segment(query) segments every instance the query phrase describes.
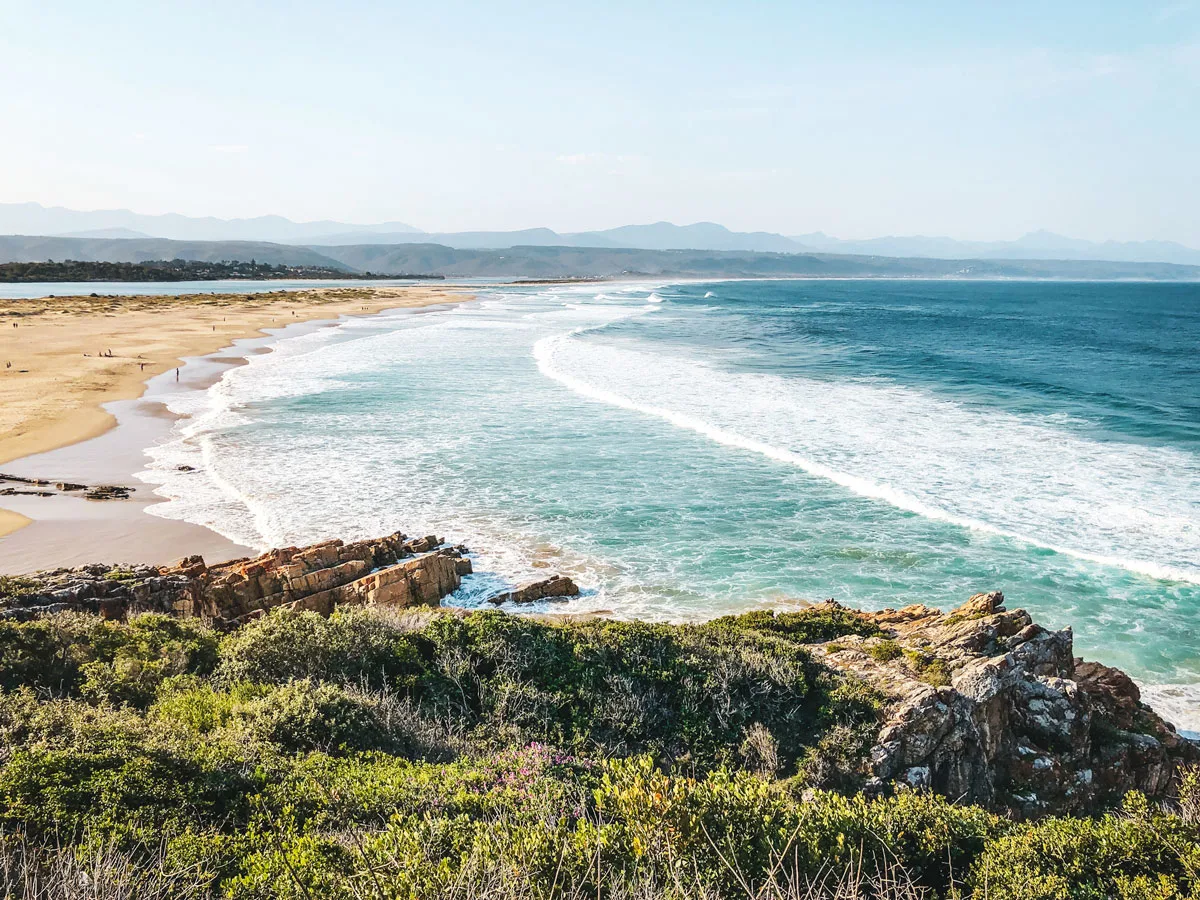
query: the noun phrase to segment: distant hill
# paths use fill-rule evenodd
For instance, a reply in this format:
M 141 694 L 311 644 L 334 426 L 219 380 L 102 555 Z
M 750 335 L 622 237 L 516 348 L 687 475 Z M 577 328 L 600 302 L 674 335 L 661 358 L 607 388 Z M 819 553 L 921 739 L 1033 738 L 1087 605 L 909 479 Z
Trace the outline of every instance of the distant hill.
M 1111 279 L 1200 280 L 1200 267 L 1155 263 L 1036 260 L 953 260 L 814 253 L 766 253 L 747 251 L 657 250 L 606 248 L 520 246 L 500 250 L 458 249 L 436 244 L 406 244 L 402 245 L 361 245 L 318 248 L 351 268 L 381 272 L 411 271 L 445 275 L 511 278 L 608 277 L 628 276 L 718 278 L 780 277 L 919 277 Z
M 97 282 L 162 282 L 285 279 L 291 280 L 368 279 L 379 277 L 369 273 L 363 274 L 348 273 L 342 269 L 325 266 L 302 266 L 274 265 L 258 262 L 204 262 L 175 259 L 140 263 L 77 261 L 0 263 L 0 283 Z
M 595 245 L 650 249 L 694 249 L 756 251 L 794 253 L 812 248 L 781 235 L 767 232 L 734 232 L 718 224 L 705 222 L 680 227 L 667 221 L 649 225 L 620 227 L 602 231 L 570 235 L 582 242 L 590 238 L 598 238 L 603 242 Z
M 800 252 L 810 248 L 781 235 L 766 232 L 736 233 L 716 223 L 700 223 L 681 227 L 665 221 L 649 225 L 625 226 L 606 230 L 571 233 L 558 233 L 546 227 L 516 231 L 490 231 L 439 233 L 406 232 L 402 233 L 370 233 L 359 231 L 325 235 L 306 242 L 312 245 L 434 243 L 459 249 L 502 249 L 521 246 L 542 246 L 649 249 L 739 250 L 773 252 Z
M 1070 238 L 1047 231 L 1034 231 L 1014 241 L 973 242 L 935 236 L 893 236 L 859 240 L 844 240 L 819 232 L 789 236 L 765 231 L 735 232 L 717 223 L 701 222 L 682 226 L 667 222 L 561 234 L 545 227 L 510 231 L 478 231 L 430 233 L 399 222 L 358 225 L 328 220 L 298 223 L 276 215 L 241 219 L 198 218 L 172 214 L 153 216 L 118 210 L 83 212 L 33 203 L 0 204 L 0 234 L 41 235 L 90 238 L 161 238 L 189 241 L 254 241 L 322 247 L 373 245 L 434 244 L 457 249 L 506 249 L 532 246 L 624 249 L 823 253 L 959 260 L 1049 259 L 1129 262 L 1160 262 L 1200 266 L 1200 251 L 1172 241 L 1094 242 Z
M 134 239 L 150 238 L 152 236 L 131 229 L 119 228 L 107 228 L 76 232 L 59 235 L 60 237 Z
M 181 259 L 205 262 L 219 262 L 223 260 L 257 261 L 274 265 L 305 266 L 321 266 L 348 271 L 345 264 L 308 247 L 263 242 L 207 241 L 176 241 L 154 238 L 128 239 L 55 237 L 16 235 L 0 235 L 0 263 L 15 262 L 43 262 L 49 260 L 65 260 L 139 263 L 167 259 Z
M 1071 238 L 1042 230 L 1029 233 L 1014 241 L 981 242 L 961 241 L 947 237 L 899 236 L 859 240 L 841 240 L 819 232 L 792 236 L 791 240 L 823 252 L 951 259 L 1049 259 L 1142 262 L 1162 262 L 1200 266 L 1200 251 L 1175 242 L 1163 241 L 1119 242 L 1094 242 Z
M 221 219 L 210 217 L 190 217 L 176 214 L 144 215 L 125 210 L 78 211 L 59 207 L 46 207 L 36 203 L 0 204 L 0 234 L 99 236 L 93 233 L 118 229 L 145 236 L 178 240 L 235 241 L 266 241 L 286 243 L 306 243 L 321 235 L 349 231 L 399 233 L 416 231 L 410 226 L 397 221 L 373 225 L 353 225 L 332 221 L 297 223 L 279 216 L 267 216 L 245 219 Z
M 402 273 L 518 279 L 581 277 L 745 278 L 750 277 L 911 277 L 1115 279 L 1143 279 L 1200 281 L 1200 266 L 1132 262 L 910 258 L 822 253 L 772 253 L 752 251 L 680 250 L 547 246 L 520 246 L 501 249 L 455 248 L 433 243 L 377 244 L 309 247 L 261 242 L 186 242 L 157 239 L 91 239 L 52 237 L 0 236 L 0 262 L 33 262 L 51 259 L 140 263 L 164 259 L 187 259 L 208 262 L 236 260 L 274 265 L 327 267 L 349 272 Z

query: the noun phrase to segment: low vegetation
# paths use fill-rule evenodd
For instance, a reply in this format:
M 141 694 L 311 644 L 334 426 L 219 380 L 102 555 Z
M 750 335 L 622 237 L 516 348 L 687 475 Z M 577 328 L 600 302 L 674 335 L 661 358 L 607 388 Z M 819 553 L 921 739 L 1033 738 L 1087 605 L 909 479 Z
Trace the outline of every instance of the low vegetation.
M 344 268 L 313 265 L 294 265 L 233 261 L 208 262 L 193 260 L 174 259 L 142 262 L 53 261 L 37 262 L 13 262 L 0 264 L 0 283 L 67 282 L 163 282 L 244 279 L 370 279 L 402 277 L 409 278 L 440 278 L 444 276 L 404 275 L 381 275 L 369 272 L 360 273 Z
M 854 898 L 859 897 L 1120 898 L 1138 900 L 1200 897 L 1200 775 L 1188 776 L 1176 807 L 1158 809 L 1132 793 L 1122 808 L 1092 817 L 1015 824 L 984 810 L 915 791 L 871 798 L 858 791 L 881 697 L 813 661 L 805 644 L 878 632 L 860 616 L 841 610 L 735 616 L 689 627 L 596 620 L 550 624 L 498 613 L 391 613 L 350 609 L 330 617 L 278 612 L 223 636 L 196 622 L 146 615 L 123 624 L 71 613 L 26 622 L 0 621 L 0 893 L 7 897 L 458 898 Z

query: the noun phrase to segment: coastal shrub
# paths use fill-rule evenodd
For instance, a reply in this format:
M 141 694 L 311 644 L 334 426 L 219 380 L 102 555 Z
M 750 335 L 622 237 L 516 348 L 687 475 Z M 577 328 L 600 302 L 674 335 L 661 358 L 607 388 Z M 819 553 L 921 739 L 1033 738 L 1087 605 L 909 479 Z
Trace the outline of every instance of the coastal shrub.
M 9 600 L 18 599 L 36 594 L 41 588 L 40 583 L 33 579 L 20 576 L 14 576 L 0 575 L 0 605 Z
M 900 658 L 903 654 L 903 649 L 897 641 L 890 639 L 884 639 L 867 646 L 867 652 L 872 658 L 878 662 L 888 662 Z
M 461 615 L 431 615 L 399 621 L 367 610 L 350 610 L 326 619 L 310 613 L 271 613 L 224 640 L 216 678 L 223 683 L 282 683 L 302 679 L 335 681 L 359 693 L 359 700 L 398 723 L 391 729 L 416 758 L 438 758 L 473 747 L 481 752 L 536 741 L 615 756 L 649 752 L 677 764 L 708 767 L 736 761 L 748 729 L 764 729 L 774 737 L 778 765 L 789 769 L 817 739 L 832 714 L 860 723 L 874 722 L 875 707 L 843 700 L 835 691 L 841 680 L 826 679 L 791 633 L 805 630 L 785 616 L 772 628 L 758 620 L 743 627 L 728 619 L 704 625 L 688 626 L 598 620 L 549 624 L 490 611 Z M 846 627 L 861 628 L 858 618 L 848 617 Z M 832 628 L 825 618 L 813 628 Z
M 433 663 L 417 682 L 421 698 L 438 717 L 454 717 L 472 727 L 481 742 L 538 740 L 609 755 L 627 755 L 648 752 L 677 763 L 708 767 L 733 760 L 747 730 L 757 723 L 769 730 L 777 741 L 781 760 L 790 765 L 817 734 L 825 694 L 811 689 L 816 668 L 800 645 L 783 637 L 753 630 L 736 631 L 724 625 L 679 626 L 600 620 L 549 625 L 492 611 L 462 617 L 442 616 L 431 621 L 419 634 L 433 643 Z
M 79 699 L 65 698 L 47 698 L 28 686 L 14 691 L 0 691 L 0 743 L 9 748 L 70 749 L 135 748 L 144 744 L 149 738 L 151 729 L 148 722 L 133 710 L 102 705 L 98 706 Z
M 245 819 L 250 780 L 236 765 L 225 765 L 167 748 L 116 746 L 98 749 L 24 749 L 14 752 L 0 770 L 0 794 L 4 799 L 0 817 L 5 827 L 43 836 L 61 835 L 69 839 L 91 830 L 113 837 L 154 835 L 166 826 L 180 832 L 199 823 L 225 823 Z
M 305 679 L 286 684 L 261 696 L 233 706 L 230 712 L 230 726 L 254 740 L 273 745 L 288 754 L 321 749 L 342 751 L 388 748 L 390 738 L 381 726 L 370 705 L 338 685 L 314 682 Z
M 183 675 L 166 680 L 160 687 L 155 701 L 149 711 L 150 717 L 170 727 L 200 734 L 208 734 L 228 724 L 233 717 L 234 711 L 250 701 L 269 693 L 270 687 L 246 682 L 239 682 L 220 687 L 195 676 Z
M 185 672 L 208 673 L 217 659 L 217 637 L 213 631 L 196 620 L 184 620 L 156 614 L 138 616 L 123 624 L 84 614 L 68 613 L 25 622 L 0 621 L 0 687 L 13 688 L 26 685 L 64 696 L 84 695 L 93 700 L 143 705 L 151 699 L 158 684 L 166 677 Z
M 404 687 L 420 669 L 417 642 L 408 630 L 371 611 L 352 607 L 336 610 L 328 619 L 315 613 L 277 610 L 226 637 L 221 646 L 221 661 L 216 675 L 223 682 L 266 682 L 281 683 L 304 678 Z
M 951 683 L 951 675 L 949 667 L 946 661 L 934 655 L 910 649 L 904 649 L 903 654 L 910 667 L 917 675 L 919 679 L 935 687 L 945 686 Z
M 793 612 L 780 613 L 768 610 L 756 610 L 736 615 L 720 617 L 712 621 L 711 625 L 747 631 L 767 632 L 783 636 L 799 643 L 813 643 L 824 642 L 851 635 L 870 637 L 881 635 L 881 629 L 869 618 L 860 612 L 831 604 L 824 604 Z
M 94 846 L 42 846 L 19 834 L 0 834 L 0 896 L 25 900 L 183 900 L 205 900 L 211 896 L 210 889 L 215 873 L 197 862 L 173 860 L 163 841 L 152 847 L 128 849 L 101 840 Z
M 559 764 L 544 748 L 534 748 L 504 760 L 496 756 L 469 766 L 410 766 L 385 775 L 387 804 L 395 804 L 385 824 L 354 842 L 338 839 L 327 818 L 289 819 L 292 838 L 282 845 L 260 849 L 228 887 L 232 896 L 302 895 L 299 885 L 323 896 L 354 896 L 354 885 L 376 880 L 384 896 L 528 896 L 551 897 L 606 896 L 733 898 L 751 896 L 808 897 L 785 888 L 817 882 L 830 873 L 858 872 L 865 881 L 899 870 L 915 891 L 930 886 L 944 892 L 952 871 L 965 871 L 987 841 L 1011 826 L 982 810 L 957 807 L 940 798 L 911 794 L 880 801 L 818 792 L 799 798 L 773 780 L 719 769 L 702 778 L 666 774 L 647 756 L 584 767 Z M 346 808 L 358 808 L 357 786 L 328 771 L 328 759 L 306 773 L 328 785 L 307 795 L 327 810 L 355 798 Z M 273 789 L 272 805 L 298 810 L 294 791 L 304 792 L 303 779 Z M 521 878 L 527 892 L 517 894 L 503 873 Z M 473 895 L 454 893 L 465 885 L 492 888 Z M 374 796 L 380 785 L 372 783 L 366 794 Z
M 1184 768 L 1180 773 L 1178 796 L 1178 813 L 1184 822 L 1200 827 L 1200 765 L 1192 765 Z
M 223 638 L 193 622 L 146 616 L 123 624 L 75 614 L 0 625 L 0 880 L 0 895 L 27 896 L 8 872 L 57 888 L 86 871 L 91 887 L 125 884 L 137 896 L 220 896 L 234 898 L 562 898 L 830 900 L 951 897 L 1158 900 L 1200 897 L 1200 773 L 1183 772 L 1176 806 L 1161 810 L 1133 793 L 1119 813 L 1018 823 L 923 792 L 870 797 L 857 793 L 883 698 L 865 683 L 824 668 L 808 655 L 807 642 L 861 627 L 853 615 L 822 607 L 811 614 L 749 615 L 693 626 L 604 621 L 543 622 L 492 612 L 401 615 L 354 609 L 325 620 L 310 614 L 274 613 Z M 938 660 L 908 657 L 904 664 L 928 674 Z
M 107 644 L 106 636 L 112 627 L 95 616 L 68 613 L 55 616 L 42 617 L 26 622 L 0 619 L 0 686 L 9 690 L 25 686 L 42 689 L 53 694 L 66 695 L 77 693 L 82 677 L 79 671 L 82 665 L 95 657 Z
M 95 701 L 143 706 L 152 700 L 159 685 L 169 677 L 186 673 L 205 674 L 211 672 L 217 661 L 217 635 L 194 620 L 179 619 L 157 614 L 145 614 L 134 618 L 126 625 L 117 626 L 107 653 L 82 665 L 80 670 L 83 680 L 80 689 L 83 695 Z
M 997 900 L 1080 900 L 1113 897 L 1125 900 L 1148 900 L 1154 898 L 1188 898 L 1200 895 L 1200 827 L 1175 816 L 1152 810 L 1140 795 L 1131 794 L 1121 815 L 1109 813 L 1096 818 L 1054 818 L 1021 827 L 987 845 L 971 869 L 970 877 L 976 896 Z

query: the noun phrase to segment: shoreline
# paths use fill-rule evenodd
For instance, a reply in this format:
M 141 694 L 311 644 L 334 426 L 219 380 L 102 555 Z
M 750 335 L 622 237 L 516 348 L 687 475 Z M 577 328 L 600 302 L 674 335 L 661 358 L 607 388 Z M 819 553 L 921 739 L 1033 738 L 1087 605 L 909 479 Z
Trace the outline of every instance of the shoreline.
M 14 574 L 121 557 L 123 562 L 158 562 L 199 553 L 211 562 L 256 552 L 197 524 L 146 516 L 146 507 L 163 501 L 135 476 L 145 464 L 144 449 L 168 434 L 176 419 L 159 398 L 179 390 L 204 390 L 225 372 L 297 330 L 336 326 L 341 319 L 464 302 L 473 296 L 466 287 L 418 285 L 365 291 L 359 289 L 259 294 L 250 302 L 238 295 L 41 298 L 0 316 L 0 355 L 16 356 L 13 333 L 45 341 L 33 355 L 43 366 L 34 397 L 14 398 L 21 385 L 16 378 L 0 380 L 0 416 L 8 434 L 0 440 L 0 464 L 5 472 L 28 477 L 135 484 L 138 489 L 130 500 L 97 502 L 69 496 L 2 498 L 0 509 L 0 571 Z M 113 342 L 113 356 L 82 357 L 83 347 Z M 92 367 L 75 379 L 68 370 L 79 361 Z M 9 330 L 7 318 L 14 317 L 18 326 Z M 154 359 L 144 350 L 143 346 L 157 349 Z M 0 369 L 20 376 L 34 373 Z M 84 308 L 70 312 L 75 301 Z

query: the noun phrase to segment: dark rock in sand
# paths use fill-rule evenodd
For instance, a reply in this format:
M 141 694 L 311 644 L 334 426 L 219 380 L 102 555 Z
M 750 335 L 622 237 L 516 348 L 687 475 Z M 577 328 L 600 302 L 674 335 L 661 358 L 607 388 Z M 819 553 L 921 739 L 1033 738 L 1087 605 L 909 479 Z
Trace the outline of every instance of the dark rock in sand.
M 128 499 L 134 489 L 116 485 L 102 485 L 91 488 L 89 488 L 84 495 L 85 499 L 92 500 L 115 500 Z

